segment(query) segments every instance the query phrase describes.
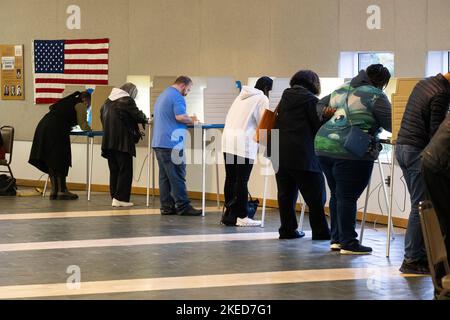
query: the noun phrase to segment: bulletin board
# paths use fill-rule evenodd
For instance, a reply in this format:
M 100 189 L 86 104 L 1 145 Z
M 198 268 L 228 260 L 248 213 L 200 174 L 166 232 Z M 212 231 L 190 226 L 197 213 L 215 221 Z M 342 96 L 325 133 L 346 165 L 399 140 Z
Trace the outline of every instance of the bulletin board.
M 400 129 L 403 117 L 407 103 L 412 92 L 415 86 L 418 82 L 422 80 L 421 78 L 397 78 L 396 91 L 392 95 L 392 142 L 395 143 L 397 139 L 398 133 Z
M 0 45 L 0 57 L 1 65 L 0 72 L 1 94 L 1 100 L 24 100 L 24 66 L 23 53 L 24 49 L 23 45 Z

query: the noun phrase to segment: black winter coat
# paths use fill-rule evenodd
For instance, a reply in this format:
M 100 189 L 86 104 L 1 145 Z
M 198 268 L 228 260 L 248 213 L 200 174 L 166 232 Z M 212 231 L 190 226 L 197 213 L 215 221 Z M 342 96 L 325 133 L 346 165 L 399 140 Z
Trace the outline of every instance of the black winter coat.
M 413 90 L 409 98 L 398 135 L 397 144 L 411 145 L 423 149 L 425 148 L 445 118 L 449 108 L 450 98 L 450 84 L 441 73 L 436 76 L 427 78 L 419 82 Z
M 77 118 L 75 105 L 81 102 L 80 92 L 76 92 L 56 102 L 49 107 L 50 111 L 40 121 L 35 131 L 32 147 L 29 160 L 29 163 L 45 173 L 49 173 L 49 168 L 51 168 L 60 175 L 67 176 L 69 168 L 71 165 L 71 154 L 70 133 L 73 127 L 77 125 Z
M 448 115 L 437 131 L 427 147 L 425 149 L 422 154 L 422 159 L 423 165 L 430 169 L 435 173 L 444 175 L 448 179 L 450 179 L 450 117 Z
M 102 156 L 108 158 L 110 154 L 110 151 L 117 151 L 127 153 L 133 156 L 136 156 L 136 149 L 135 145 L 140 136 L 140 132 L 138 127 L 138 123 L 144 124 L 147 123 L 147 119 L 144 113 L 138 109 L 134 100 L 130 97 L 123 97 L 114 101 L 107 99 L 100 112 L 101 121 L 103 126 L 104 134 L 102 142 Z
M 279 161 L 280 167 L 284 167 L 289 169 L 316 172 L 321 172 L 320 165 L 314 151 L 314 138 L 321 125 L 316 110 L 316 105 L 319 99 L 302 86 L 295 86 L 285 90 L 280 101 L 278 109 L 278 114 L 275 125 L 275 129 L 279 129 Z

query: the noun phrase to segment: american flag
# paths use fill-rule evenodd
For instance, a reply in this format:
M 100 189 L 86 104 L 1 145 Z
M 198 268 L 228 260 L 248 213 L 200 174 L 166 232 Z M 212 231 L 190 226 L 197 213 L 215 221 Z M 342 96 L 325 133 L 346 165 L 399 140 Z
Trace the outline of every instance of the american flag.
M 33 53 L 35 97 L 35 104 L 52 104 L 62 98 L 62 94 L 66 85 L 108 85 L 109 39 L 78 39 L 74 40 L 34 40 L 33 45 Z

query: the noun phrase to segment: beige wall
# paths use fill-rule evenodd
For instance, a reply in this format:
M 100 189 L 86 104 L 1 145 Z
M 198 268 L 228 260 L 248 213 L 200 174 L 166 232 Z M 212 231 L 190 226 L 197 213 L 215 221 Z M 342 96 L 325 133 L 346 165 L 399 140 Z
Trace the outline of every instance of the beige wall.
M 125 81 L 128 71 L 129 45 L 128 0 L 23 0 L 17 0 L 13 3 L 3 4 L 7 0 L 0 0 L 0 42 L 10 44 L 24 44 L 25 75 L 25 89 L 26 93 L 24 101 L 0 101 L 0 125 L 10 124 L 16 127 L 16 140 L 28 140 L 32 139 L 36 125 L 48 109 L 48 105 L 33 105 L 33 82 L 31 52 L 32 40 L 43 39 L 90 38 L 109 37 L 111 42 L 110 65 L 110 71 L 109 75 L 111 84 L 117 84 Z M 81 7 L 82 15 L 82 30 L 67 30 L 66 25 L 66 7 L 71 4 L 76 4 Z M 7 11 L 3 9 L 13 6 L 15 11 Z
M 117 85 L 124 81 L 129 74 L 168 75 L 184 74 L 202 76 L 229 75 L 244 81 L 249 77 L 267 74 L 287 78 L 300 68 L 311 68 L 323 76 L 337 76 L 339 51 L 376 50 L 386 50 L 396 52 L 396 77 L 422 77 L 425 72 L 425 59 L 428 50 L 450 50 L 450 0 L 205 0 L 15 0 L 13 11 L 0 10 L 0 42 L 7 44 L 25 44 L 26 101 L 22 102 L 12 102 L 0 101 L 0 124 L 11 124 L 17 127 L 17 139 L 31 139 L 37 122 L 47 110 L 47 106 L 33 106 L 33 92 L 31 62 L 31 40 L 36 39 L 48 39 L 90 37 L 109 37 L 111 41 L 110 60 L 110 84 Z M 70 4 L 79 4 L 82 10 L 82 29 L 77 31 L 66 30 L 66 7 Z M 369 31 L 366 26 L 367 5 L 378 4 L 382 10 L 382 30 Z M 9 7 L 0 4 L 1 8 Z

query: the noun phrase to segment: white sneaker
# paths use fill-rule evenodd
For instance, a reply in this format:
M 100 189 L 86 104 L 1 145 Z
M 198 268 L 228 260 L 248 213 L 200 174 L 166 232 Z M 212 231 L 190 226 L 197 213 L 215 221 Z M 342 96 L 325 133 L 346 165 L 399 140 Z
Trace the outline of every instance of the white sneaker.
M 237 218 L 236 226 L 241 227 L 256 227 L 261 226 L 261 221 L 257 220 L 255 220 L 251 219 L 247 217 L 242 219 L 241 218 Z
M 124 202 L 114 199 L 113 199 L 112 203 L 112 207 L 130 207 L 134 206 L 134 204 L 130 202 Z

